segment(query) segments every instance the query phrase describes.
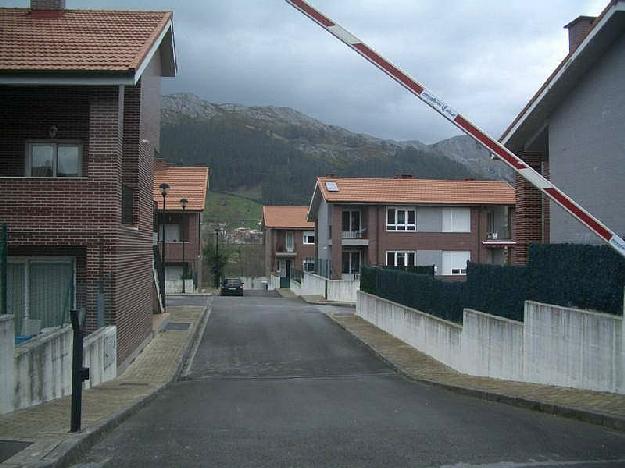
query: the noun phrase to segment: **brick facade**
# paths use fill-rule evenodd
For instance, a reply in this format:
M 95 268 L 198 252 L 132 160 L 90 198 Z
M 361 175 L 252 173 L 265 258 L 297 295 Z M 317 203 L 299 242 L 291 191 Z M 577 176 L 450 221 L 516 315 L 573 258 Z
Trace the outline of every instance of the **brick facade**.
M 541 193 L 538 189 L 517 174 L 515 182 L 515 192 L 516 202 L 515 217 L 513 225 L 513 239 L 516 243 L 513 252 L 513 263 L 520 265 L 527 263 L 529 244 L 534 243 L 542 243 L 549 242 L 549 234 L 550 210 L 548 198 Z M 520 155 L 527 164 L 547 178 L 549 178 L 549 169 L 548 162 L 541 153 L 531 153 L 527 152 Z
M 98 294 L 102 290 L 106 323 L 118 326 L 118 363 L 124 362 L 151 333 L 152 295 L 153 288 L 152 255 L 153 206 L 152 195 L 153 148 L 150 142 L 142 141 L 140 133 L 140 84 L 134 87 L 0 87 L 0 125 L 4 137 L 0 145 L 0 188 L 3 194 L 3 202 L 0 206 L 0 223 L 9 224 L 9 255 L 31 256 L 64 255 L 76 257 L 76 306 L 87 311 L 87 330 L 95 329 Z M 50 139 L 49 130 L 53 125 L 57 130 L 54 140 L 79 140 L 83 145 L 82 177 L 68 179 L 24 177 L 25 146 L 28 139 Z M 132 227 L 122 225 L 122 184 L 131 185 L 135 190 Z
M 266 274 L 268 275 L 273 272 L 277 272 L 279 265 L 279 260 L 283 259 L 292 261 L 292 268 L 296 270 L 303 271 L 303 265 L 305 258 L 315 258 L 315 244 L 304 244 L 304 232 L 314 232 L 314 229 L 286 229 L 266 228 L 264 237 L 265 241 L 265 258 Z M 278 253 L 283 253 L 287 252 L 286 245 L 286 232 L 292 232 L 294 241 L 293 256 L 285 256 L 275 255 Z

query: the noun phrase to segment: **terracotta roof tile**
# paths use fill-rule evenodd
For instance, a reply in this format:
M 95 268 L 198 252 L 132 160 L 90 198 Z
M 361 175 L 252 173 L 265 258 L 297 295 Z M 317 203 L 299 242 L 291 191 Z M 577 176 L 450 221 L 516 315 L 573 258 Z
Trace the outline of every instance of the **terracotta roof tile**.
M 307 221 L 308 206 L 263 206 L 263 218 L 265 227 L 282 229 L 286 229 L 290 228 L 295 229 L 314 229 L 314 223 Z
M 188 201 L 187 211 L 203 211 L 205 206 L 205 202 L 208 185 L 209 169 L 206 167 L 189 167 L 167 166 L 155 167 L 154 178 L 153 198 L 159 209 L 162 209 L 162 198 L 159 187 L 161 183 L 167 183 L 171 186 L 167 198 L 167 211 L 181 211 L 179 200 L 187 197 Z
M 409 178 L 338 178 L 320 177 L 317 184 L 325 200 L 329 202 L 350 203 L 395 204 L 450 204 L 475 205 L 494 204 L 511 205 L 515 204 L 515 191 L 508 183 L 501 181 L 457 180 L 436 180 Z M 334 181 L 338 188 L 338 192 L 332 192 L 327 189 L 326 182 Z
M 58 71 L 109 72 L 130 72 L 136 70 L 172 16 L 171 12 L 159 11 L 64 10 L 59 12 L 37 11 L 33 12 L 29 9 L 0 8 L 0 72 Z

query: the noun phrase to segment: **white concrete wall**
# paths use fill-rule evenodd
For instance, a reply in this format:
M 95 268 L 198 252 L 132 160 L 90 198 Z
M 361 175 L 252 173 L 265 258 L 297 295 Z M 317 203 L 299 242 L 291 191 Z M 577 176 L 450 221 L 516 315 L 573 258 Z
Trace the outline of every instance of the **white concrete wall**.
M 302 295 L 319 295 L 331 301 L 351 303 L 356 303 L 356 293 L 360 287 L 360 280 L 330 280 L 324 277 L 310 273 L 304 273 L 303 282 L 298 290 L 299 292 L 294 291 L 295 294 Z
M 328 280 L 327 299 L 333 301 L 351 303 L 355 303 L 357 298 L 357 292 L 360 288 L 360 280 Z
M 511 380 L 523 380 L 523 334 L 524 328 L 523 323 L 465 308 L 463 322 L 461 350 L 465 357 L 462 368 L 464 373 L 480 376 L 487 376 L 500 379 Z
M 165 280 L 165 290 L 166 294 L 181 294 L 183 289 L 182 284 L 182 280 Z M 191 293 L 195 291 L 194 285 L 192 279 L 185 279 L 185 293 Z
M 528 301 L 525 308 L 525 332 L 524 337 L 526 378 L 533 382 L 603 391 L 625 393 L 623 378 L 622 333 L 622 317 L 576 309 L 555 306 Z
M 318 275 L 310 273 L 304 273 L 302 288 L 302 295 L 319 295 L 325 297 L 326 293 L 326 285 L 327 279 Z
M 268 285 L 268 289 L 271 290 L 279 289 L 280 287 L 280 277 L 272 274 L 270 277 L 270 280 Z
M 117 350 L 117 340 L 116 327 L 110 326 L 102 328 L 84 338 L 84 348 L 83 362 L 85 367 L 89 367 L 90 371 L 90 379 L 85 382 L 85 388 L 90 388 L 99 384 L 116 378 L 117 374 L 117 366 L 116 362 Z
M 14 320 L 12 315 L 1 315 L 0 318 L 0 415 L 10 411 L 14 408 L 14 367 L 15 341 Z
M 526 301 L 525 307 L 525 323 L 518 322 L 468 309 L 464 311 L 463 325 L 448 322 L 414 309 L 359 291 L 356 314 L 383 330 L 450 367 L 468 374 L 495 378 L 625 394 L 625 355 L 623 343 L 623 317 Z
M 290 289 L 294 294 L 299 296 L 304 295 L 303 282 L 299 282 L 295 280 L 291 279 L 290 282 Z
M 70 326 L 44 330 L 42 334 L 16 347 L 13 326 L 13 316 L 1 316 L 0 321 L 0 390 L 0 414 L 38 404 L 70 394 L 71 388 L 72 331 Z M 86 388 L 116 378 L 116 327 L 105 327 L 86 337 L 84 344 L 84 365 L 90 368 L 91 381 L 86 383 Z
M 239 277 L 244 284 L 244 289 L 249 290 L 265 290 L 268 281 L 266 277 Z

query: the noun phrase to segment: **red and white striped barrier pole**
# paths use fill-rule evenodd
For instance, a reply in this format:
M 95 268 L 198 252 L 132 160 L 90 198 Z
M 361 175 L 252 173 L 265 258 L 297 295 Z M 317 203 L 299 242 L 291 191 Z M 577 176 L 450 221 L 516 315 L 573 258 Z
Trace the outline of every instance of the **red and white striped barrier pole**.
M 556 203 L 562 207 L 594 233 L 610 245 L 620 254 L 625 257 L 625 241 L 549 181 L 500 143 L 488 135 L 468 119 L 456 111 L 433 93 L 381 56 L 359 39 L 303 0 L 285 0 L 291 5 L 325 29 L 373 64 L 472 138 L 489 151 L 495 155 Z

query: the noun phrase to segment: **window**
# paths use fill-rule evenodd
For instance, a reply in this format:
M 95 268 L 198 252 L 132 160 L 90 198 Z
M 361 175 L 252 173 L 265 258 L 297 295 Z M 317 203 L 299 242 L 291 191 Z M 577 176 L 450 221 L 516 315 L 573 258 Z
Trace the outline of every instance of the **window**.
M 442 254 L 442 275 L 466 275 L 467 262 L 470 261 L 470 252 L 466 251 L 444 251 Z
M 40 142 L 27 143 L 26 160 L 26 176 L 35 177 L 80 177 L 82 169 L 82 145 L 78 143 Z
M 126 185 L 122 185 L 122 224 L 126 225 L 130 225 L 134 224 L 134 190 L 130 187 Z
M 360 270 L 360 251 L 344 251 L 342 254 L 342 273 L 350 275 L 359 274 Z
M 386 265 L 389 266 L 401 267 L 414 266 L 416 265 L 416 252 L 412 251 L 387 251 L 386 256 Z
M 443 211 L 443 232 L 471 232 L 471 223 L 470 216 L 471 212 L 470 208 L 445 208 Z
M 165 242 L 181 242 L 181 237 L 180 232 L 181 232 L 179 224 L 165 224 Z
M 343 210 L 342 215 L 342 232 L 356 232 L 360 231 L 361 226 L 360 211 L 358 210 Z
M 387 223 L 386 227 L 387 231 L 416 231 L 416 211 L 414 208 L 410 209 L 402 208 L 387 208 Z
M 306 245 L 313 245 L 315 242 L 315 232 L 313 231 L 305 231 L 303 235 L 303 243 Z
M 289 252 L 293 252 L 294 250 L 294 242 L 293 233 L 292 231 L 288 231 L 287 233 L 286 231 L 286 251 Z
M 303 270 L 306 272 L 315 272 L 315 259 L 311 257 L 306 257 L 303 263 Z

